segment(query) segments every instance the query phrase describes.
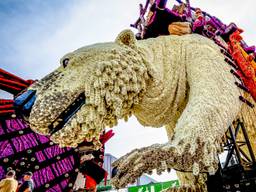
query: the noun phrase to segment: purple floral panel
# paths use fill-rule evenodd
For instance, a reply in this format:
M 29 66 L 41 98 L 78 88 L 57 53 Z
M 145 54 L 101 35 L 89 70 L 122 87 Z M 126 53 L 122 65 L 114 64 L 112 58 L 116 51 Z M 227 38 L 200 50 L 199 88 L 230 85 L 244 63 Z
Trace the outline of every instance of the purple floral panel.
M 80 164 L 78 150 L 70 148 L 62 148 L 50 141 L 48 137 L 40 135 L 32 131 L 27 123 L 21 118 L 7 118 L 0 117 L 0 180 L 4 177 L 7 171 L 12 169 L 16 171 L 18 179 L 21 180 L 23 173 L 29 171 L 33 172 L 33 178 L 35 185 L 35 191 L 60 192 L 70 191 L 74 184 Z

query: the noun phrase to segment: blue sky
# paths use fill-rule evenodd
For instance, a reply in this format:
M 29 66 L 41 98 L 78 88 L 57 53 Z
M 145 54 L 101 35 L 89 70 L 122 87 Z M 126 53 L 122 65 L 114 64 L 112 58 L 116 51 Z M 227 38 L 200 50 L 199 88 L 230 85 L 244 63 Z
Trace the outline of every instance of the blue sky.
M 65 54 L 82 46 L 98 42 L 113 41 L 117 35 L 121 30 L 125 29 L 138 18 L 138 7 L 139 3 L 144 3 L 144 0 L 0 0 L 0 67 L 6 70 L 16 74 L 26 79 L 39 79 L 56 68 L 59 64 L 59 59 Z M 255 0 L 248 0 L 244 1 L 236 0 L 191 0 L 191 5 L 195 7 L 199 7 L 213 15 L 217 16 L 226 23 L 235 22 L 245 30 L 244 36 L 248 44 L 256 44 L 256 21 Z M 119 157 L 130 151 L 130 150 L 155 143 L 162 143 L 167 142 L 167 137 L 163 128 L 157 129 L 143 128 L 134 117 L 127 123 L 121 122 L 114 130 L 116 133 L 115 137 L 108 143 L 106 148 L 107 152 Z M 167 180 L 171 177 L 166 175 L 160 178 L 155 175 L 155 178 L 161 180 Z M 172 6 L 175 1 L 169 0 L 169 5 Z M 0 96 L 3 95 L 0 90 Z M 133 142 L 129 142 L 132 138 Z M 172 174 L 172 178 L 176 177 Z
M 53 0 L 55 1 L 48 0 L 44 1 L 38 0 L 21 0 L 17 1 L 11 0 L 7 0 L 3 1 L 0 1 L 0 21 L 1 25 L 0 32 L 0 38 L 1 46 L 0 44 L 1 67 L 22 76 L 29 78 L 37 78 L 39 74 L 42 74 L 41 70 L 32 75 L 27 73 L 30 69 L 31 65 L 25 58 L 29 54 L 21 54 L 33 45 L 34 48 L 40 39 L 47 39 L 53 33 L 62 25 L 64 17 L 69 17 L 70 12 L 69 9 L 71 5 L 72 7 L 72 2 L 67 0 Z M 44 61 L 39 61 L 36 63 L 40 63 L 44 64 Z
M 87 44 L 99 41 L 111 40 L 126 26 L 128 27 L 130 23 L 134 21 L 137 16 L 137 9 L 135 9 L 133 14 L 125 14 L 123 10 L 126 5 L 129 5 L 128 1 L 125 3 L 115 0 L 109 3 L 105 0 L 100 3 L 92 0 L 16 0 L 9 0 L 5 1 L 0 1 L 0 21 L 1 25 L 0 32 L 0 44 L 1 67 L 19 75 L 25 78 L 40 78 L 56 68 L 59 63 L 59 58 L 67 52 L 75 49 Z M 124 17 L 131 17 L 123 24 Z M 119 19 L 111 21 L 114 18 L 110 15 L 114 15 Z M 133 6 L 137 8 L 138 0 Z M 123 17 L 118 17 L 121 13 Z
M 117 0 L 103 0 L 99 1 L 93 0 L 4 0 L 0 2 L 0 49 L 1 67 L 24 77 L 25 78 L 40 78 L 57 67 L 59 58 L 65 53 L 81 46 L 99 41 L 111 41 L 123 28 L 128 28 L 130 23 L 134 22 L 138 15 L 138 3 L 145 1 L 143 0 L 131 0 L 127 1 Z M 255 1 L 251 0 L 247 0 L 245 4 L 237 0 L 228 0 L 224 1 L 220 0 L 211 1 L 199 0 L 191 0 L 191 4 L 196 7 L 200 7 L 212 14 L 216 15 L 226 23 L 233 21 L 246 30 L 245 36 L 248 43 L 256 44 L 254 32 L 253 30 L 256 26 L 255 7 Z M 171 6 L 175 0 L 169 0 Z

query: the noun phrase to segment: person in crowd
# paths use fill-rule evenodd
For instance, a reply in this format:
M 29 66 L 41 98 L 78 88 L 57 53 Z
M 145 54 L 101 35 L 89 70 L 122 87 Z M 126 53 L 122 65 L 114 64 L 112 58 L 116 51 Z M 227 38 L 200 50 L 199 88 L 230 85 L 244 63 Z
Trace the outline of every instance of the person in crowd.
M 14 170 L 11 170 L 7 172 L 6 177 L 6 178 L 1 181 L 0 184 L 0 192 L 16 192 L 18 185 L 18 183 L 16 179 L 15 178 L 15 174 L 16 174 Z
M 33 172 L 27 172 L 23 175 L 23 179 L 24 181 L 19 187 L 18 192 L 33 192 L 34 188 L 34 183 L 32 179 L 33 174 L 31 173 Z

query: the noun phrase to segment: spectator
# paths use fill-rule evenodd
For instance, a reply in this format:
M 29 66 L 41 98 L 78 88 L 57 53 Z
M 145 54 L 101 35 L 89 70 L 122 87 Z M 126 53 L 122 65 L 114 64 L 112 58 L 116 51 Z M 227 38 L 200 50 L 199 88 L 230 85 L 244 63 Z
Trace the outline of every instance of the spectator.
M 14 170 L 10 170 L 6 175 L 6 178 L 1 181 L 0 184 L 0 192 L 16 192 L 18 186 L 18 182 L 17 181 L 14 177 L 15 177 L 15 172 Z
M 32 179 L 33 174 L 31 173 L 33 172 L 26 172 L 23 176 L 24 181 L 21 185 L 18 190 L 18 192 L 33 192 L 34 188 L 34 183 Z

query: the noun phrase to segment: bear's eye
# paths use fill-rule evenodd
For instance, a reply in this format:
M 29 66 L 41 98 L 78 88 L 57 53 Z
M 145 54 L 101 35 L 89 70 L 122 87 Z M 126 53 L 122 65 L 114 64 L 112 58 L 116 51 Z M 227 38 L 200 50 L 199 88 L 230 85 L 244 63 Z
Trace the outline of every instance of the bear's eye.
M 65 58 L 62 63 L 64 68 L 68 65 L 69 61 L 69 59 L 67 58 Z

